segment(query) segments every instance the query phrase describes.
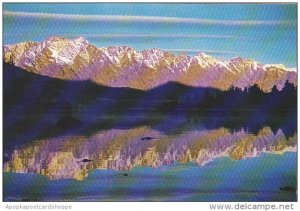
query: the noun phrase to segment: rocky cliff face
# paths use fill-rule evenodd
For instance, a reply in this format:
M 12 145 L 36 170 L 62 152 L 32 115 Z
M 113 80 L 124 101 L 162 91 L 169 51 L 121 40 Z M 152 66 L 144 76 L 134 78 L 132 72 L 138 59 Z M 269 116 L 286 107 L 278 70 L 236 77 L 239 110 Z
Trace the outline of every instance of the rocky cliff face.
M 264 65 L 252 60 L 239 57 L 228 60 L 221 60 L 202 53 L 195 56 L 190 56 L 185 54 L 177 55 L 158 49 L 146 50 L 139 52 L 130 47 L 124 46 L 115 46 L 104 48 L 98 48 L 90 43 L 82 37 L 75 39 L 68 39 L 60 37 L 50 37 L 44 41 L 39 43 L 35 42 L 25 42 L 12 45 L 5 45 L 3 50 L 4 56 L 4 61 L 34 73 L 67 80 L 91 80 L 99 84 L 112 87 L 129 87 L 143 90 L 147 90 L 171 81 L 182 83 L 189 86 L 217 88 L 223 90 L 227 90 L 232 86 L 244 89 L 256 84 L 265 92 L 269 92 L 275 84 L 280 91 L 282 89 L 286 80 L 297 86 L 297 73 L 293 71 L 288 71 L 283 65 Z

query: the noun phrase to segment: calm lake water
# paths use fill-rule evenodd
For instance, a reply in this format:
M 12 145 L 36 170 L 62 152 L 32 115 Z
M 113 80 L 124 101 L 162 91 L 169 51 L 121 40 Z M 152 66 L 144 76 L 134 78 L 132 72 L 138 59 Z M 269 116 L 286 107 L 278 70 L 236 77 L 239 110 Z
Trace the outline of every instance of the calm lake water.
M 297 201 L 297 194 L 293 189 L 297 187 L 297 136 L 295 120 L 280 114 L 276 116 L 265 118 L 261 116 L 254 119 L 252 115 L 225 116 L 217 114 L 211 115 L 197 115 L 188 117 L 172 113 L 165 115 L 160 114 L 142 115 L 140 110 L 136 109 L 124 116 L 120 115 L 110 116 L 77 113 L 70 121 L 78 123 L 65 128 L 57 127 L 50 115 L 39 120 L 38 124 L 32 125 L 30 131 L 16 127 L 12 130 L 6 130 L 4 142 L 4 201 Z M 33 122 L 29 117 L 25 122 Z M 279 190 L 285 187 L 289 190 Z

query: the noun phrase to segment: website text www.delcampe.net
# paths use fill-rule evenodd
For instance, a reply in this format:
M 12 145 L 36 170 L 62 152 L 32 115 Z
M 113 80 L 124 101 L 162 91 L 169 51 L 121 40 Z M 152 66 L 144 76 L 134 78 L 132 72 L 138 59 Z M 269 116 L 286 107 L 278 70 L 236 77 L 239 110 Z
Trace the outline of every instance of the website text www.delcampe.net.
M 210 204 L 209 206 L 210 210 L 262 210 L 266 211 L 271 210 L 294 210 L 294 204 L 291 203 L 287 204 L 264 204 L 246 203 L 238 203 L 236 204 Z

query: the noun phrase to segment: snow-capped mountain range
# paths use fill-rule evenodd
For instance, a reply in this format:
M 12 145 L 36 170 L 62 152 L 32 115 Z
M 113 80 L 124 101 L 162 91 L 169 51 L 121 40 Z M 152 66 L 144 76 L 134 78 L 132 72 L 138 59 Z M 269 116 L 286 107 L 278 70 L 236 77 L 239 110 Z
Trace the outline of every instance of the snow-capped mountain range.
M 256 84 L 265 92 L 269 92 L 275 84 L 278 90 L 282 89 L 286 80 L 297 86 L 297 71 L 291 71 L 282 65 L 265 65 L 255 61 L 238 57 L 228 60 L 217 59 L 201 52 L 195 56 L 190 56 L 185 54 L 177 55 L 158 49 L 146 50 L 139 52 L 132 48 L 127 46 L 115 46 L 103 48 L 98 48 L 88 42 L 85 38 L 81 37 L 74 39 L 69 39 L 61 37 L 50 37 L 41 42 L 25 42 L 4 46 L 3 53 L 4 61 L 31 72 L 51 77 L 68 80 L 90 80 L 102 85 L 113 87 L 129 87 L 143 90 L 147 90 L 172 81 L 178 82 L 189 86 L 204 87 L 211 87 L 226 90 L 232 86 L 244 89 Z

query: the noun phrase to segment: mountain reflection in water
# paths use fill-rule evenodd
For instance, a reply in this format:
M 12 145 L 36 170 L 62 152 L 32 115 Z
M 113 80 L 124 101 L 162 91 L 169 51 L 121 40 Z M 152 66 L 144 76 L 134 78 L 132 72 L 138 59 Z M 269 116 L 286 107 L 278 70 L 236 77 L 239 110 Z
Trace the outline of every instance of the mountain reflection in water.
M 140 126 L 132 129 L 112 129 L 99 131 L 91 135 L 67 135 L 37 140 L 17 147 L 10 152 L 5 152 L 8 158 L 4 165 L 4 172 L 30 173 L 42 174 L 53 180 L 74 178 L 72 179 L 81 180 L 85 179 L 92 170 L 101 169 L 106 169 L 126 171 L 138 166 L 152 167 L 154 171 L 159 166 L 169 165 L 177 163 L 188 164 L 186 163 L 194 162 L 199 166 L 209 165 L 210 162 L 218 158 L 228 157 L 233 160 L 238 160 L 256 157 L 263 153 L 268 153 L 281 154 L 288 151 L 296 152 L 297 146 L 297 133 L 287 137 L 280 128 L 274 132 L 267 126 L 261 128 L 256 134 L 248 132 L 243 129 L 232 131 L 227 128 L 192 130 L 174 134 L 167 134 L 147 126 Z

